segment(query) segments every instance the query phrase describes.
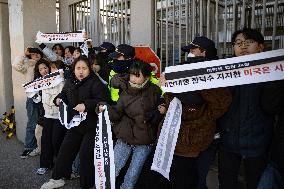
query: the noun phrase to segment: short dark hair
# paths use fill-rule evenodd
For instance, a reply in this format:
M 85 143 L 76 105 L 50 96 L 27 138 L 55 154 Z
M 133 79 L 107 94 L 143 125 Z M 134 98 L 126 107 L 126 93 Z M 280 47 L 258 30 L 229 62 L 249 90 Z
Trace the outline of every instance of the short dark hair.
M 80 61 L 84 61 L 87 65 L 87 68 L 88 66 L 90 73 L 92 70 L 92 66 L 88 58 L 84 55 L 81 56 L 75 59 L 73 63 L 72 64 L 72 68 L 73 74 L 75 72 L 75 68 L 76 64 Z
M 232 36 L 232 43 L 234 44 L 235 41 L 238 35 L 241 34 L 243 35 L 245 39 L 250 39 L 260 44 L 264 44 L 264 38 L 263 36 L 258 30 L 249 28 L 243 28 L 243 29 L 235 31 Z
M 147 77 L 151 76 L 152 68 L 153 67 L 149 64 L 141 60 L 138 60 L 134 61 L 132 65 L 129 68 L 129 73 L 134 75 L 139 76 L 140 74 L 140 70 L 141 72 L 144 77 Z
M 50 71 L 50 65 L 49 61 L 48 61 L 45 59 L 42 58 L 36 62 L 34 69 L 34 79 L 36 79 L 42 77 L 39 71 L 39 65 L 44 64 L 49 68 L 49 73 Z

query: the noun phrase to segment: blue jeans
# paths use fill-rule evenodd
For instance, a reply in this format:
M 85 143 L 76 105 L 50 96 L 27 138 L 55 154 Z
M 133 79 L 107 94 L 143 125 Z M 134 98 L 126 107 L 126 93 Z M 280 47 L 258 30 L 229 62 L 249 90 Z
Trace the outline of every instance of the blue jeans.
M 39 109 L 37 104 L 35 104 L 31 98 L 27 98 L 26 104 L 27 116 L 28 120 L 27 123 L 25 141 L 25 149 L 30 150 L 32 150 L 36 148 L 37 146 L 37 142 L 35 136 L 35 130 L 36 126 L 39 116 Z
M 74 161 L 73 160 L 72 168 L 72 172 L 79 173 L 80 169 L 80 162 L 79 153 L 78 153 Z
M 126 174 L 124 178 L 124 182 L 121 186 L 121 189 L 133 189 L 140 175 L 144 163 L 151 151 L 152 147 L 151 145 L 129 145 L 121 140 L 122 139 L 118 139 L 114 148 L 114 153 L 115 173 L 116 177 L 119 175 L 120 171 L 125 165 L 131 153 L 132 152 L 133 152 L 132 159 Z

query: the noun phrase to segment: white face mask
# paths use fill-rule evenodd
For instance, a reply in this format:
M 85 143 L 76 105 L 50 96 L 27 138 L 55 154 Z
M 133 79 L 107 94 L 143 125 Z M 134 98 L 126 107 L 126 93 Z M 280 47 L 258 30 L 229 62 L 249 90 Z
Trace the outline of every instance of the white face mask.
M 187 57 L 191 58 L 196 56 L 192 53 L 188 53 Z

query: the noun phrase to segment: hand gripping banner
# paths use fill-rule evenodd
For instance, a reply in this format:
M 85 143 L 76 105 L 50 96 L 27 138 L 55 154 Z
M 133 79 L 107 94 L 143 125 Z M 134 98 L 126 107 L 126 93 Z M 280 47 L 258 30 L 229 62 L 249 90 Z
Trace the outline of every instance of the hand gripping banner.
M 164 87 L 162 87 L 164 92 L 180 93 L 190 91 L 231 86 L 271 81 L 284 79 L 284 49 L 275 50 L 237 57 L 217 60 L 195 63 L 176 66 L 166 67 L 165 70 L 166 83 Z
M 98 116 L 98 120 L 96 130 L 95 142 L 94 153 L 95 177 L 95 183 L 96 189 L 114 189 L 115 187 L 115 171 L 114 158 L 113 145 L 111 127 L 107 109 L 106 107 L 103 113 L 102 111 Z
M 36 43 L 56 43 L 73 42 L 84 42 L 85 38 L 84 37 L 85 30 L 83 30 L 79 32 L 71 32 L 53 33 L 43 33 L 39 31 L 38 32 L 36 36 Z
M 75 115 L 69 123 L 68 122 L 68 114 L 67 110 L 68 108 L 66 104 L 62 101 L 59 104 L 59 110 L 58 115 L 59 113 L 59 119 L 62 125 L 66 127 L 68 129 L 70 129 L 74 127 L 79 126 L 81 122 L 85 120 L 87 116 L 87 112 L 79 112 L 79 114 Z
M 169 175 L 173 157 L 174 152 L 177 140 L 181 122 L 182 109 L 182 105 L 180 100 L 176 98 L 174 98 L 170 103 L 161 131 L 156 148 L 151 169 L 152 170 L 156 171 L 163 175 L 163 176 L 169 180 Z

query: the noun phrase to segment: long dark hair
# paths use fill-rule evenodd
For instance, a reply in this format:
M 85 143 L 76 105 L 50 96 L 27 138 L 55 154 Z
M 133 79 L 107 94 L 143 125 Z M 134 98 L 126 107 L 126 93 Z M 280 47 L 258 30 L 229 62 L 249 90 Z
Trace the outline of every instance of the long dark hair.
M 50 62 L 50 67 L 53 63 L 55 65 L 57 69 L 61 69 L 65 70 L 66 67 L 64 63 L 62 62 L 64 61 L 58 60 Z
M 58 44 L 54 44 L 52 48 L 53 51 L 57 45 L 60 49 L 61 49 L 62 53 L 61 57 L 64 57 L 65 52 L 64 48 L 61 44 L 57 43 Z
M 49 70 L 49 74 L 50 72 L 50 63 L 46 60 L 42 58 L 43 59 L 41 59 L 38 61 L 37 62 L 35 65 L 34 72 L 34 79 L 38 79 L 38 78 L 42 77 L 42 76 L 39 71 L 39 65 L 43 64 L 47 66 Z
M 109 80 L 109 76 L 110 70 L 108 66 L 108 59 L 106 59 L 103 57 L 97 54 L 93 53 L 92 52 L 89 56 L 89 60 L 92 66 L 96 60 L 96 64 L 100 66 L 100 69 L 98 73 L 99 75 L 103 80 L 107 81 Z

